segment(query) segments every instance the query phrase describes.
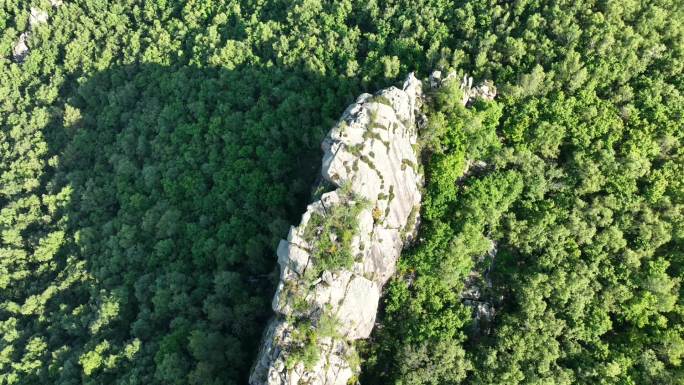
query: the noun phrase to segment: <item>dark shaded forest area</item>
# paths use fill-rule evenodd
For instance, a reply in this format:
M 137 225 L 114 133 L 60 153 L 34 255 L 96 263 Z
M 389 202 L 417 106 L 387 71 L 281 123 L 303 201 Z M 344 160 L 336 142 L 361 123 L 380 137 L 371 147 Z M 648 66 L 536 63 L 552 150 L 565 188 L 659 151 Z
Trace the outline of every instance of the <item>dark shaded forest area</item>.
M 684 5 L 678 0 L 646 1 L 374 1 L 65 0 L 59 7 L 46 0 L 0 2 L 0 384 L 244 384 L 267 317 L 276 275 L 274 247 L 301 213 L 320 165 L 320 140 L 356 95 L 394 84 L 413 70 L 422 78 L 435 68 L 492 80 L 500 91 L 496 102 L 461 109 L 456 86 L 431 96 L 430 125 L 421 135 L 427 181 L 420 243 L 403 255 L 397 277 L 389 284 L 375 335 L 364 347 L 363 384 L 678 384 L 683 382 L 684 329 L 681 286 L 684 233 L 684 153 L 682 149 L 684 101 Z M 482 300 L 496 310 L 492 318 L 476 322 L 461 294 L 470 279 L 481 280 Z M 19 35 L 30 29 L 29 52 L 20 64 L 11 56 Z M 47 22 L 30 27 L 31 7 L 46 11 Z

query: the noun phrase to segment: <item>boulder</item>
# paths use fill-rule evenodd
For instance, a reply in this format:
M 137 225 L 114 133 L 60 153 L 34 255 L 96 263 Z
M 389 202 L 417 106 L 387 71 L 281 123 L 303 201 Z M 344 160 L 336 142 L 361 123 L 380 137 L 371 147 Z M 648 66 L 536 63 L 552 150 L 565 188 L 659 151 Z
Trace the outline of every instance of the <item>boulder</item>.
M 31 7 L 30 11 L 29 20 L 29 28 L 32 29 L 40 24 L 47 23 L 48 19 L 48 13 L 38 8 Z
M 29 48 L 27 42 L 29 36 L 29 32 L 23 32 L 19 37 L 13 48 L 13 60 L 19 63 L 23 62 L 28 54 Z

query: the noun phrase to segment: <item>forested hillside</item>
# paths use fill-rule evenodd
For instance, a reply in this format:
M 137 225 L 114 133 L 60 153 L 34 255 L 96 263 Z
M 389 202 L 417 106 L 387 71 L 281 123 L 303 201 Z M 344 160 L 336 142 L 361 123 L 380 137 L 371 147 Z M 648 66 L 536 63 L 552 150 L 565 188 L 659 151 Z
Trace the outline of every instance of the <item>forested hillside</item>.
M 375 336 L 364 347 L 363 384 L 675 384 L 683 383 L 684 328 L 681 278 L 684 259 L 684 120 L 684 5 L 678 0 L 646 1 L 371 1 L 65 0 L 7 0 L 0 3 L 0 384 L 244 384 L 254 359 L 276 281 L 275 247 L 303 209 L 320 164 L 320 140 L 357 94 L 393 84 L 414 70 L 422 78 L 435 68 L 492 80 L 499 90 L 498 101 L 460 108 L 457 84 L 429 97 L 429 128 L 420 134 L 426 181 L 420 241 L 402 256 L 400 271 L 388 288 Z M 473 281 L 480 282 L 480 301 L 488 311 L 477 320 L 462 294 Z M 12 58 L 17 40 L 30 29 L 24 62 Z M 47 21 L 30 26 L 31 7 L 47 12 Z

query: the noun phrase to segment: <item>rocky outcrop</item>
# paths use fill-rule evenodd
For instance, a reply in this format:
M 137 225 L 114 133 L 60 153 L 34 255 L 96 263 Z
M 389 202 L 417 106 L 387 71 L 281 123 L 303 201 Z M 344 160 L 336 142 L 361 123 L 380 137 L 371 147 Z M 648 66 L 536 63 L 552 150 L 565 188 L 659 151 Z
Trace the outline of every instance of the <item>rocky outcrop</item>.
M 15 62 L 20 63 L 24 61 L 29 52 L 29 46 L 28 44 L 31 32 L 41 24 L 47 23 L 48 19 L 48 13 L 38 8 L 30 7 L 29 24 L 28 30 L 20 34 L 13 48 L 12 55 Z M 51 0 L 51 5 L 56 8 L 62 5 L 62 0 Z
M 419 110 L 424 101 L 421 82 L 411 74 L 400 90 L 392 86 L 373 95 L 363 94 L 344 113 L 342 117 L 323 142 L 322 178 L 332 191 L 322 193 L 306 210 L 299 225 L 290 229 L 287 239 L 281 241 L 277 249 L 280 279 L 272 304 L 276 314 L 267 327 L 257 359 L 249 380 L 250 385 L 345 385 L 354 383 L 360 366 L 352 341 L 369 337 L 373 328 L 382 287 L 394 272 L 397 260 L 403 247 L 416 235 L 421 194 L 422 177 L 418 170 L 417 143 L 417 126 L 424 126 L 428 120 Z M 497 95 L 494 85 L 487 81 L 473 88 L 473 79 L 466 76 L 460 82 L 464 106 L 470 105 L 477 99 L 491 100 Z M 489 317 L 494 311 L 485 303 L 479 303 L 481 290 L 477 277 L 473 274 L 472 283 L 462 297 L 479 319 Z M 439 71 L 434 71 L 429 80 L 431 88 L 440 88 L 445 82 L 458 81 L 454 72 L 443 78 Z M 474 172 L 487 166 L 481 162 L 468 162 Z
M 486 80 L 473 88 L 473 78 L 465 74 L 460 83 L 460 88 L 463 92 L 462 103 L 465 106 L 470 106 L 475 100 L 480 99 L 488 101 L 494 99 L 497 93 L 496 88 L 491 81 Z M 435 89 L 440 87 L 445 83 L 451 81 L 455 81 L 457 76 L 455 72 L 450 72 L 446 77 L 442 77 L 441 71 L 434 71 L 429 78 L 431 88 Z
M 13 48 L 12 52 L 14 61 L 19 63 L 23 62 L 28 54 L 29 48 L 27 42 L 29 36 L 29 32 L 23 32 L 19 37 Z
M 281 275 L 272 306 L 277 315 L 267 327 L 261 349 L 249 380 L 250 385 L 302 384 L 319 385 L 345 385 L 351 382 L 359 369 L 352 341 L 369 337 L 374 324 L 382 287 L 395 271 L 395 265 L 403 247 L 415 234 L 420 203 L 422 178 L 417 168 L 418 160 L 415 151 L 417 136 L 416 122 L 422 100 L 422 83 L 411 74 L 401 89 L 391 87 L 373 95 L 363 94 L 344 113 L 340 121 L 329 133 L 323 144 L 322 177 L 333 190 L 322 194 L 319 199 L 309 205 L 299 225 L 290 229 L 287 239 L 279 244 L 277 252 Z

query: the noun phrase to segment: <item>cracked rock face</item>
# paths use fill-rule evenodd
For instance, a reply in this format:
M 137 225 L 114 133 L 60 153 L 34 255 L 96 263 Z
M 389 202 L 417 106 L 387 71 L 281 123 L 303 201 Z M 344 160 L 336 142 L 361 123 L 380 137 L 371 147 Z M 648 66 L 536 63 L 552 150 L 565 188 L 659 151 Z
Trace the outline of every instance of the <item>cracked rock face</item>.
M 315 385 L 346 385 L 359 370 L 352 341 L 368 337 L 373 329 L 382 287 L 395 271 L 396 262 L 404 246 L 415 234 L 420 203 L 422 178 L 417 169 L 418 161 L 414 148 L 417 140 L 416 121 L 422 99 L 422 83 L 410 74 L 401 90 L 392 86 L 373 95 L 363 94 L 347 108 L 338 124 L 331 130 L 323 143 L 322 177 L 336 188 L 309 205 L 299 225 L 290 229 L 287 239 L 280 242 L 277 253 L 281 276 L 272 305 L 276 315 L 267 327 L 261 349 L 249 380 L 250 385 L 306 384 Z M 333 211 L 353 207 L 362 207 L 354 212 L 356 225 L 347 245 L 354 262 L 346 266 L 321 270 L 312 251 L 317 240 L 311 237 L 310 226 L 318 218 L 331 217 Z M 318 329 L 324 329 L 324 319 L 334 319 L 334 333 L 318 333 Z M 314 358 L 302 359 L 303 344 L 317 352 Z M 344 234 L 327 234 L 333 244 Z M 318 336 L 303 342 L 302 333 Z

